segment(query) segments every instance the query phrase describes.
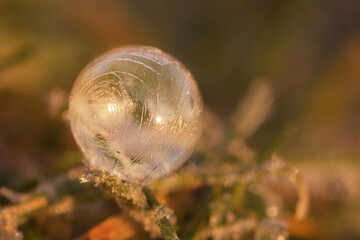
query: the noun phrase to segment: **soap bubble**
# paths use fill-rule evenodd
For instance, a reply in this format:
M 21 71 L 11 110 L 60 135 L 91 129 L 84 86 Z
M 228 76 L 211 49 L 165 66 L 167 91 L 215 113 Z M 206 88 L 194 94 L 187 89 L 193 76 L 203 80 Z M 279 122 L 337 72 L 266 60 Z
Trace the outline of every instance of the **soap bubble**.
M 70 96 L 69 116 L 72 132 L 85 157 L 85 163 L 90 167 L 105 171 L 123 180 L 138 184 L 144 184 L 168 174 L 179 167 L 188 159 L 200 137 L 203 111 L 202 99 L 197 85 L 189 71 L 177 60 L 156 48 L 140 46 L 131 46 L 112 50 L 92 61 L 80 74 L 75 83 Z

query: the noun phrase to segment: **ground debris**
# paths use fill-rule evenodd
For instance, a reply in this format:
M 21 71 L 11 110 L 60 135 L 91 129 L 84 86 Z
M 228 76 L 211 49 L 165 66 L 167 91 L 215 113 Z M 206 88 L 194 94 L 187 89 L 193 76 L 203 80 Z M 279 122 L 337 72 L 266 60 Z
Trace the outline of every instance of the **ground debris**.
M 89 230 L 89 231 L 80 237 L 75 240 L 114 240 L 137 239 L 139 240 L 144 239 L 149 239 L 148 235 L 141 225 L 132 219 L 128 215 L 121 213 L 110 217 Z

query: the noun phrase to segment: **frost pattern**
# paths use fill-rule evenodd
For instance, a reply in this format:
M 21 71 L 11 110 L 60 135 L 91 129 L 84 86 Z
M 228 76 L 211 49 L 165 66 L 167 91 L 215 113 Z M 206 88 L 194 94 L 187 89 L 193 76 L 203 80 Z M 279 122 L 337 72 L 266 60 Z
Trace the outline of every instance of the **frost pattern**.
M 71 127 L 76 141 L 85 155 L 85 163 L 91 167 L 106 171 L 120 179 L 139 184 L 145 184 L 174 170 L 183 164 L 192 152 L 200 136 L 203 110 L 201 97 L 197 85 L 189 71 L 179 62 L 156 48 L 137 46 L 123 48 L 115 49 L 96 59 L 87 66 L 78 77 L 72 91 L 70 99 L 70 117 Z

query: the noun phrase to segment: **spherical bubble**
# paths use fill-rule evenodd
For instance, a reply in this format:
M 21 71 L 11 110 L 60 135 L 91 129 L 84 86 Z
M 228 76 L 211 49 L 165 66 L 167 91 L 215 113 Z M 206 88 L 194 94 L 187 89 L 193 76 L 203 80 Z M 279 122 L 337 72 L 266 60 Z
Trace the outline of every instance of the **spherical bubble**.
M 203 111 L 202 100 L 197 85 L 189 71 L 177 60 L 156 48 L 140 46 L 131 46 L 112 50 L 92 61 L 80 74 L 75 83 L 71 93 L 69 111 L 71 128 L 76 141 L 84 154 L 86 164 L 93 168 L 105 171 L 123 180 L 138 184 L 144 184 L 168 174 L 182 165 L 192 152 L 200 137 Z

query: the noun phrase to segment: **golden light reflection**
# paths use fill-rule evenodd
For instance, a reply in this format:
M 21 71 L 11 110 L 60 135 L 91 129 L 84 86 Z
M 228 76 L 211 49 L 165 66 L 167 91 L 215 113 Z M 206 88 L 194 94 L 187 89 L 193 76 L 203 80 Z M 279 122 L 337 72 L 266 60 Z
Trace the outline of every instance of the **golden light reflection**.
M 115 112 L 117 109 L 117 105 L 115 103 L 111 103 L 107 105 L 107 108 L 109 112 Z
M 162 118 L 160 117 L 156 117 L 156 121 L 157 123 L 161 123 L 162 122 Z

